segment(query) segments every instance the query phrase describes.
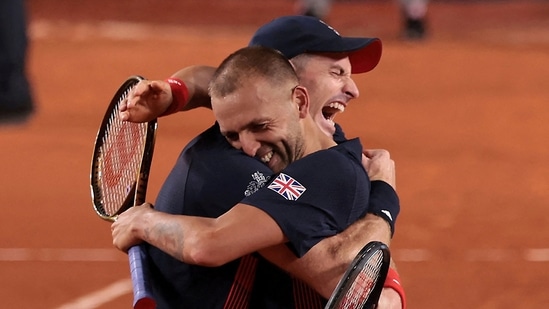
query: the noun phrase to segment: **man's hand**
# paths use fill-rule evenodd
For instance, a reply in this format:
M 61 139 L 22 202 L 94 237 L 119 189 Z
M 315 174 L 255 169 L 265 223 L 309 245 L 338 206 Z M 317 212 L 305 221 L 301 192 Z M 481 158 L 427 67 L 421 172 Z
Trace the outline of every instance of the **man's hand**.
M 395 162 L 390 158 L 390 154 L 387 150 L 379 149 L 373 150 L 364 150 L 363 152 L 362 163 L 367 172 L 369 177 L 371 181 L 380 180 L 385 182 L 392 186 L 396 191 L 396 179 Z
M 402 309 L 402 301 L 399 294 L 394 289 L 390 288 L 383 288 L 382 291 L 378 304 L 378 309 Z
M 148 122 L 164 114 L 174 102 L 174 97 L 169 82 L 162 80 L 143 80 L 137 84 L 134 88 L 128 95 L 127 99 L 120 103 L 120 117 L 123 121 L 138 122 Z M 173 112 L 192 110 L 199 107 L 211 108 L 211 104 L 208 92 L 208 87 L 216 68 L 215 67 L 194 65 L 187 67 L 178 71 L 170 78 L 177 78 L 184 83 L 188 92 L 188 102 L 177 102 L 181 108 Z
M 136 235 L 138 235 L 137 227 L 142 226 L 140 221 L 147 212 L 152 212 L 152 205 L 147 203 L 143 204 L 143 205 L 130 208 L 118 216 L 115 222 L 111 226 L 111 230 L 113 241 L 113 245 L 120 250 L 124 252 L 128 251 L 130 247 L 137 245 L 144 241 Z
M 171 89 L 168 82 L 159 80 L 154 81 L 148 80 L 141 80 L 129 93 L 127 97 L 120 105 L 120 117 L 123 121 L 138 122 L 145 122 L 150 121 L 156 118 L 166 111 L 171 104 L 173 99 Z

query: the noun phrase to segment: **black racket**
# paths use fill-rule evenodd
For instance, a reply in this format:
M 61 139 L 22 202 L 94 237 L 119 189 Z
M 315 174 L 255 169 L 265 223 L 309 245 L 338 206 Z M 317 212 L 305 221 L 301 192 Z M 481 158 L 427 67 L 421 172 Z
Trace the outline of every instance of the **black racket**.
M 373 241 L 364 246 L 355 258 L 339 282 L 324 309 L 338 309 L 342 308 L 351 309 L 376 309 L 389 268 L 390 262 L 390 252 L 388 247 L 381 242 Z
M 147 123 L 133 123 L 120 120 L 119 115 L 119 105 L 124 100 L 135 85 L 144 78 L 140 76 L 132 76 L 123 83 L 115 94 L 108 107 L 96 137 L 91 168 L 91 190 L 94 209 L 101 218 L 111 222 L 115 221 L 118 215 L 134 205 L 140 205 L 145 202 L 145 198 L 149 173 L 153 154 L 157 123 L 156 119 Z M 152 296 L 152 291 L 147 281 L 147 267 L 146 260 L 147 256 L 140 246 L 134 246 L 128 250 L 134 298 L 133 306 L 137 309 L 155 308 L 156 304 Z

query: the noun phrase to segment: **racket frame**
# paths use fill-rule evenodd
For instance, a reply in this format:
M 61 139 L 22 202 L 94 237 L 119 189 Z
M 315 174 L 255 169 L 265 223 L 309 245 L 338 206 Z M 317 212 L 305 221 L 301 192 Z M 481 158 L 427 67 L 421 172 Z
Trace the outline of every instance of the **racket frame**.
M 124 99 L 135 85 L 144 78 L 138 75 L 134 75 L 129 77 L 120 87 L 110 102 L 102 121 L 95 140 L 90 177 L 91 192 L 94 210 L 99 217 L 107 221 L 112 222 L 116 221 L 118 215 L 133 206 L 143 204 L 145 201 L 148 181 L 156 136 L 156 132 L 158 125 L 157 118 L 146 123 L 146 130 L 145 143 L 141 155 L 142 158 L 135 176 L 135 180 L 120 208 L 113 214 L 108 214 L 105 210 L 102 200 L 101 179 L 99 163 L 101 153 L 100 149 L 103 144 L 106 130 L 112 120 L 112 117 L 119 117 L 118 112 L 120 102 Z M 152 309 L 156 307 L 156 303 L 152 295 L 152 289 L 148 280 L 145 279 L 149 277 L 147 262 L 147 255 L 141 244 L 130 248 L 128 252 L 133 289 L 133 309 Z
M 136 171 L 136 180 L 119 210 L 113 214 L 107 214 L 101 198 L 103 198 L 100 185 L 101 179 L 99 168 L 99 158 L 101 154 L 100 149 L 104 142 L 105 133 L 113 115 L 118 109 L 122 96 L 127 95 L 129 89 L 145 78 L 135 75 L 128 78 L 119 88 L 112 99 L 106 111 L 99 129 L 96 136 L 94 147 L 90 177 L 91 194 L 93 203 L 94 210 L 99 217 L 110 222 L 114 222 L 118 215 L 134 205 L 139 205 L 145 202 L 148 181 L 156 136 L 156 132 L 158 125 L 157 119 L 152 120 L 147 123 L 145 147 L 143 148 L 142 159 L 138 172 Z M 118 115 L 113 116 L 118 118 Z
M 334 291 L 326 304 L 325 309 L 333 309 L 340 308 L 341 303 L 349 289 L 352 287 L 354 281 L 358 276 L 364 266 L 368 265 L 369 259 L 374 256 L 377 252 L 381 251 L 382 255 L 382 260 L 375 285 L 369 294 L 368 298 L 362 308 L 351 308 L 354 309 L 375 309 L 379 300 L 390 265 L 390 251 L 387 245 L 378 241 L 372 241 L 364 246 L 355 257 L 338 283 Z

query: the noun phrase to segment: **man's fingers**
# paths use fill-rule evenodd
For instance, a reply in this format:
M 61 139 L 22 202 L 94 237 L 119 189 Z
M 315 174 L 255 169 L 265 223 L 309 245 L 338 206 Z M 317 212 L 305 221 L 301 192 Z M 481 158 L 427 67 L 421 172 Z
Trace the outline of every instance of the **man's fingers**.
M 119 116 L 122 121 L 125 121 L 129 120 L 130 116 L 130 113 L 128 111 L 124 111 L 119 113 Z
M 150 83 L 148 85 L 149 89 L 156 92 L 161 91 L 162 91 L 162 87 L 160 81 L 152 80 L 154 81 L 150 81 Z
M 363 167 L 367 170 L 369 169 L 369 165 L 371 164 L 371 159 L 367 157 L 367 156 L 363 154 L 362 159 L 362 163 Z
M 367 149 L 363 151 L 363 152 L 365 156 L 371 159 L 382 157 L 390 157 L 390 153 L 387 150 L 383 149 Z
M 378 149 L 367 149 L 363 151 L 363 152 L 365 156 L 371 159 L 372 158 L 380 155 Z

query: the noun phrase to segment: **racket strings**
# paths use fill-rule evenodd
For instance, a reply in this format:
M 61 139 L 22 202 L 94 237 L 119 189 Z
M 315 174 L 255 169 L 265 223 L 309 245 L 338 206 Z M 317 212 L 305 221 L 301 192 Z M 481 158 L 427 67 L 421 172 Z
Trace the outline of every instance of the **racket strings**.
M 98 171 L 102 182 L 99 184 L 102 192 L 101 203 L 103 206 L 104 215 L 111 216 L 115 215 L 123 206 L 128 194 L 135 189 L 136 181 L 140 168 L 147 135 L 147 123 L 133 123 L 120 120 L 119 115 L 119 105 L 116 105 L 111 114 L 107 123 L 101 146 L 99 150 Z M 120 102 L 125 99 L 131 89 L 127 89 L 121 97 Z
M 383 253 L 378 250 L 370 259 L 366 260 L 364 264 L 357 266 L 360 267 L 354 280 L 337 308 L 354 309 L 359 308 L 363 308 L 376 284 L 383 262 Z

